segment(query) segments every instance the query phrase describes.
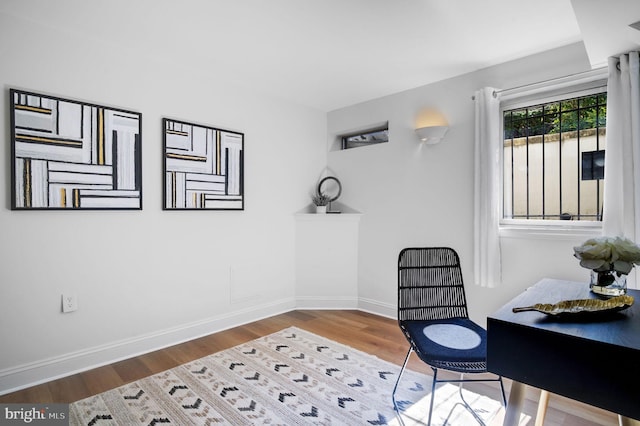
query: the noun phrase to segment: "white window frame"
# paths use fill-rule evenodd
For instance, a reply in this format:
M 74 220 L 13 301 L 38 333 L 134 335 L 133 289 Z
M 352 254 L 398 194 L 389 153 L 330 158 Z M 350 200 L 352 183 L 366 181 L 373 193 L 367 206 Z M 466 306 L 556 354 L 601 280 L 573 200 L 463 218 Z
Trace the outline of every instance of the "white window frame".
M 504 143 L 504 133 L 503 112 L 507 110 L 592 94 L 606 90 L 607 82 L 607 72 L 606 68 L 573 76 L 514 89 L 502 91 L 500 95 L 500 113 L 501 147 Z M 516 238 L 552 238 L 556 239 L 561 238 L 571 239 L 580 238 L 588 238 L 601 235 L 602 221 L 577 221 L 522 219 L 508 219 L 501 217 L 499 224 L 499 237 Z M 501 214 L 503 214 L 504 190 L 503 170 L 504 166 L 504 150 L 500 149 L 500 168 L 499 172 L 500 190 Z

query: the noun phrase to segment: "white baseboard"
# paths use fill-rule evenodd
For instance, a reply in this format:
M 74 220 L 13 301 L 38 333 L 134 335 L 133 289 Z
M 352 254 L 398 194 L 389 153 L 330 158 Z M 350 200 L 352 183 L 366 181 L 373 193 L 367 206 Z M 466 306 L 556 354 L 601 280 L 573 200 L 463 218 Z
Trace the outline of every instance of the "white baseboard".
M 221 331 L 296 309 L 356 309 L 391 318 L 396 318 L 396 310 L 395 306 L 368 299 L 345 297 L 296 297 L 298 298 L 285 299 L 214 317 L 164 330 L 87 349 L 14 367 L 0 371 L 0 395 L 2 395 L 109 364 L 171 346 Z
M 9 393 L 39 384 L 109 364 L 164 348 L 237 326 L 293 310 L 296 306 L 295 299 L 285 299 L 214 317 L 168 329 L 83 350 L 14 367 L 0 371 L 0 396 Z
M 370 299 L 358 298 L 341 298 L 319 297 L 296 297 L 296 309 L 307 310 L 322 310 L 339 309 L 358 310 L 389 318 L 393 319 L 397 319 L 397 306 Z
M 358 309 L 367 312 L 386 317 L 393 319 L 397 319 L 397 309 L 396 305 L 389 304 L 380 302 L 375 300 L 363 298 L 359 298 L 358 303 Z
M 354 297 L 331 297 L 309 296 L 302 297 L 296 297 L 296 309 L 316 309 L 320 310 L 337 309 L 357 309 L 358 305 L 358 300 Z

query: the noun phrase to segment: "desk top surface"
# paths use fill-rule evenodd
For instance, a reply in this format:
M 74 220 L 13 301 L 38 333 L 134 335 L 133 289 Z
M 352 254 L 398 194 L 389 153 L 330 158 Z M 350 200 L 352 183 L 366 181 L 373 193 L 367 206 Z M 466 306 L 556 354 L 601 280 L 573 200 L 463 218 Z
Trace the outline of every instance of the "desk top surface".
M 590 340 L 640 350 L 640 290 L 629 290 L 628 294 L 635 298 L 635 303 L 626 310 L 597 316 L 579 317 L 566 316 L 561 319 L 535 311 L 513 313 L 511 308 L 531 306 L 537 303 L 547 303 L 554 304 L 564 300 L 587 299 L 598 298 L 590 292 L 588 283 L 549 279 L 544 279 L 513 299 L 493 314 L 488 317 L 488 323 L 498 321 L 506 324 L 566 335 L 577 338 Z
M 636 303 L 624 311 L 609 313 L 605 317 L 559 319 L 536 311 L 513 313 L 511 308 L 530 306 L 539 303 L 557 303 L 564 300 L 595 298 L 586 283 L 544 279 L 512 300 L 487 319 L 487 370 L 508 378 L 636 419 L 640 419 L 640 407 L 636 391 L 640 378 L 640 366 L 638 362 L 640 350 L 640 291 L 631 289 L 628 293 L 636 299 Z

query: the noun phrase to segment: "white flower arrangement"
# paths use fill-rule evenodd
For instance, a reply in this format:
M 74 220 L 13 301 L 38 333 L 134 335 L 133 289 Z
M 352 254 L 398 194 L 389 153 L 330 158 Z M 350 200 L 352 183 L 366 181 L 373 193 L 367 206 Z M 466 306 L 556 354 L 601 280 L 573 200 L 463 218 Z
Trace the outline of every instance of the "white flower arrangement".
M 619 275 L 625 275 L 629 273 L 636 264 L 640 264 L 640 247 L 632 241 L 628 239 L 619 237 L 601 237 L 587 240 L 580 246 L 574 248 L 574 256 L 580 260 L 580 265 L 585 268 L 598 272 L 614 271 Z

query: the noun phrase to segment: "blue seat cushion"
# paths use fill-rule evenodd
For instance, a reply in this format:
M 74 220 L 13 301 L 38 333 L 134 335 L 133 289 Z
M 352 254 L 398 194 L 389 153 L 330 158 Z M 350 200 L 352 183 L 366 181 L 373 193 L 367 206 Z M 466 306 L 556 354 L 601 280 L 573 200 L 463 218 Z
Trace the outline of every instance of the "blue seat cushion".
M 400 321 L 400 326 L 411 339 L 415 350 L 419 357 L 428 363 L 432 361 L 459 362 L 486 362 L 486 330 L 468 318 L 453 318 L 441 320 L 422 320 Z

